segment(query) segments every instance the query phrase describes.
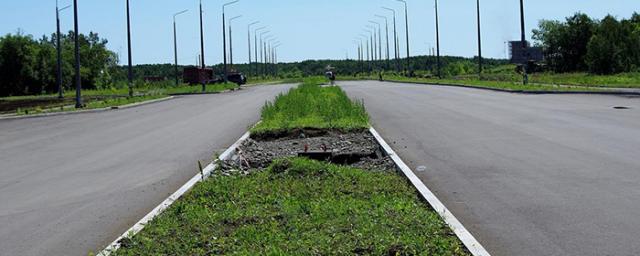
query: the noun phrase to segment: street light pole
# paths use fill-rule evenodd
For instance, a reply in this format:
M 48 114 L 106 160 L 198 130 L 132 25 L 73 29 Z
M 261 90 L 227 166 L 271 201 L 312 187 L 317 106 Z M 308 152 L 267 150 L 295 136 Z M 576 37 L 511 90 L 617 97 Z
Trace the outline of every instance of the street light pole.
M 381 25 L 379 22 L 373 21 L 368 21 L 371 23 L 377 25 L 378 31 L 377 36 L 378 34 L 377 40 L 378 56 L 378 60 L 382 60 L 382 42 L 381 37 L 382 39 L 381 29 Z
M 75 52 L 75 73 L 76 95 L 76 108 L 82 108 L 83 104 L 81 96 L 81 88 L 80 65 L 79 44 L 78 11 L 77 4 L 77 0 L 74 0 L 74 38 L 75 44 L 74 48 Z
M 229 56 L 230 64 L 231 68 L 233 69 L 233 50 L 232 31 L 232 21 L 241 17 L 243 16 L 241 15 L 237 16 L 236 16 L 230 19 L 229 20 L 229 46 L 230 58 Z
M 389 35 L 388 18 L 385 16 L 381 15 L 377 15 L 375 16 L 385 20 L 385 25 L 386 43 L 386 68 L 389 69 L 390 50 L 389 41 Z
M 254 65 L 254 75 L 257 76 L 259 75 L 258 56 L 258 46 L 259 48 L 258 39 L 258 31 L 265 29 L 266 29 L 266 26 L 264 26 L 254 30 L 254 45 L 255 51 L 254 60 L 255 58 Z
M 372 25 L 368 25 L 366 26 L 372 30 L 372 52 L 373 60 L 376 61 L 378 60 L 377 51 L 377 42 L 376 31 L 376 27 Z
M 526 57 L 527 45 L 525 33 L 524 9 L 524 5 L 523 0 L 520 0 L 520 4 L 521 22 L 521 42 L 523 50 L 522 53 Z M 523 63 L 523 84 L 526 85 L 528 84 L 528 79 L 527 68 L 528 62 L 527 58 L 524 58 L 525 59 L 525 63 Z
M 56 0 L 56 22 L 57 30 L 56 35 L 57 57 L 57 78 L 56 83 L 57 81 L 58 97 L 59 99 L 63 99 L 64 95 L 63 96 L 62 79 L 62 66 L 61 47 L 61 43 L 60 20 L 59 16 L 60 12 L 68 8 L 70 8 L 70 5 L 67 6 L 61 9 L 59 9 L 58 5 L 58 1 Z
M 393 19 L 394 47 L 394 56 L 396 64 L 396 71 L 398 71 L 400 70 L 399 65 L 399 58 L 398 41 L 396 25 L 396 11 L 393 9 L 386 7 L 381 7 L 384 9 L 391 11 L 393 14 Z
M 260 68 L 262 70 L 262 74 L 264 78 L 264 68 L 266 57 L 266 44 L 265 40 L 272 36 L 270 35 L 269 34 L 266 38 L 263 36 L 271 31 L 265 31 L 261 33 L 260 38 L 260 59 L 261 63 Z
M 248 42 L 248 59 L 249 71 L 247 74 L 248 76 L 251 72 L 252 62 L 252 55 L 251 36 L 251 27 L 259 23 L 259 21 L 256 21 L 249 24 L 248 24 L 247 28 L 247 32 L 248 38 L 247 36 Z
M 403 3 L 405 8 L 405 18 L 406 32 L 407 58 L 407 71 L 408 71 L 407 75 L 409 75 L 411 72 L 410 59 L 410 53 L 409 34 L 409 28 L 408 15 L 408 11 L 407 2 L 404 0 L 396 0 Z
M 435 0 L 435 9 L 436 29 L 436 35 L 437 55 L 437 74 L 438 78 L 442 78 L 441 73 L 440 51 L 439 29 L 439 25 L 438 8 L 438 0 Z
M 235 1 L 228 2 L 222 5 L 222 21 L 223 41 L 223 60 L 224 66 L 223 64 L 224 72 L 223 79 L 226 84 L 228 80 L 228 78 L 227 59 L 226 44 L 226 26 L 225 21 L 226 23 L 225 16 L 225 7 L 236 3 L 240 1 L 239 0 L 235 0 Z
M 203 25 L 203 15 L 202 4 L 202 0 L 200 0 L 199 8 L 200 10 L 199 14 L 200 20 L 200 40 L 201 48 L 200 61 L 201 67 L 202 69 L 206 68 L 205 61 L 204 44 Z M 203 92 L 205 89 L 205 85 L 203 82 Z
M 130 19 L 130 15 L 129 0 L 126 0 L 127 26 L 127 31 L 128 53 L 128 81 L 129 93 L 129 97 L 133 97 L 133 78 L 132 59 L 132 55 L 131 38 Z
M 481 33 L 481 26 L 480 7 L 480 0 L 477 0 L 477 20 L 478 40 L 478 75 L 480 79 L 482 75 L 482 52 Z
M 178 63 L 178 59 L 177 40 L 177 34 L 176 21 L 176 17 L 181 14 L 185 13 L 189 10 L 184 10 L 173 15 L 173 20 L 174 40 L 174 50 L 175 72 L 175 83 L 177 87 L 179 84 L 179 78 Z

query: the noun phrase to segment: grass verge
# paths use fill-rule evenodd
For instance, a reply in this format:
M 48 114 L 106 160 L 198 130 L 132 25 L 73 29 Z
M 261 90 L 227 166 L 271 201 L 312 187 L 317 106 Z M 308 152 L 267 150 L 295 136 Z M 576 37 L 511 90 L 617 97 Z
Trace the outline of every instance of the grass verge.
M 367 129 L 369 126 L 369 118 L 364 107 L 364 103 L 351 100 L 342 89 L 336 86 L 320 86 L 325 80 L 321 78 L 308 78 L 299 87 L 291 89 L 288 93 L 277 96 L 275 101 L 266 103 L 262 110 L 262 122 L 256 126 L 251 131 L 252 135 L 261 135 L 271 133 L 279 133 L 286 132 L 293 129 L 333 129 L 347 132 L 348 131 Z
M 334 255 L 366 254 L 375 255 L 468 255 L 466 249 L 435 212 L 426 207 L 418 197 L 416 191 L 401 177 L 393 173 L 383 172 L 370 172 L 303 159 L 295 158 L 277 161 L 264 171 L 245 176 L 222 176 L 209 179 L 199 184 L 160 216 L 151 222 L 138 235 L 123 241 L 122 246 L 114 255 L 214 255 L 223 254 L 246 255 Z
M 85 107 L 79 110 L 96 109 L 114 107 L 147 101 L 166 97 L 177 94 L 191 94 L 202 93 L 202 86 L 187 86 L 189 85 L 175 86 L 167 85 L 163 83 L 157 84 L 148 84 L 135 88 L 135 97 L 128 97 L 128 89 L 124 88 L 118 89 L 88 90 L 82 91 Z M 22 96 L 0 98 L 0 114 L 7 114 L 26 115 L 57 112 L 65 112 L 78 111 L 75 107 L 75 92 L 66 92 L 63 99 L 58 99 L 56 95 Z M 230 84 L 221 84 L 207 85 L 205 93 L 217 93 L 232 89 L 239 88 L 236 84 L 228 83 Z
M 521 82 L 494 80 L 481 80 L 476 77 L 461 77 L 454 79 L 438 79 L 434 78 L 408 77 L 397 75 L 385 75 L 384 78 L 385 81 L 427 84 L 435 84 L 461 86 L 480 88 L 496 89 L 500 90 L 518 92 L 592 92 L 609 91 L 601 87 L 592 87 L 573 85 L 562 85 L 544 84 L 531 82 L 530 84 L 524 86 Z M 379 77 L 369 76 L 364 76 L 360 77 L 340 77 L 341 80 L 377 80 Z

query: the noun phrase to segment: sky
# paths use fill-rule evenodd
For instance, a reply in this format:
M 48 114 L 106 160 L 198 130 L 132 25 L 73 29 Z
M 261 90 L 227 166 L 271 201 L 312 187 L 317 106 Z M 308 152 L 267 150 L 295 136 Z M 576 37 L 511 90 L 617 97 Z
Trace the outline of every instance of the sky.
M 310 59 L 332 59 L 357 58 L 357 46 L 353 41 L 361 34 L 370 20 L 385 21 L 375 15 L 384 15 L 390 18 L 390 35 L 393 31 L 391 13 L 380 7 L 385 6 L 397 10 L 397 25 L 402 55 L 406 55 L 404 12 L 403 4 L 395 0 L 242 0 L 226 9 L 227 18 L 239 15 L 243 16 L 233 22 L 234 59 L 236 63 L 246 63 L 248 58 L 247 24 L 260 20 L 260 26 L 266 26 L 282 45 L 279 49 L 279 61 L 289 62 Z M 198 0 L 131 0 L 131 15 L 133 58 L 133 64 L 174 63 L 172 14 L 188 9 L 187 13 L 177 17 L 178 37 L 178 58 L 181 65 L 195 64 L 200 50 Z M 640 12 L 640 0 L 525 0 L 525 14 L 528 39 L 540 20 L 545 19 L 561 20 L 577 12 L 582 12 L 599 19 L 609 14 L 622 18 L 629 18 L 634 11 Z M 476 0 L 439 0 L 441 54 L 471 57 L 477 55 L 476 12 Z M 108 47 L 120 55 L 121 62 L 126 61 L 127 46 L 125 0 L 78 0 L 79 24 L 81 33 L 96 32 L 103 38 L 109 40 Z M 507 54 L 506 42 L 520 37 L 519 0 L 481 0 L 483 57 L 506 58 Z M 21 31 L 37 38 L 55 32 L 55 0 L 2 0 L 0 4 L 0 35 Z M 425 55 L 435 44 L 434 0 L 408 0 L 410 47 L 411 55 Z M 205 54 L 207 64 L 222 63 L 222 4 L 229 0 L 202 0 L 204 14 Z M 61 13 L 62 31 L 71 30 L 73 26 L 73 12 L 71 8 Z M 72 4 L 73 0 L 59 0 L 61 7 Z

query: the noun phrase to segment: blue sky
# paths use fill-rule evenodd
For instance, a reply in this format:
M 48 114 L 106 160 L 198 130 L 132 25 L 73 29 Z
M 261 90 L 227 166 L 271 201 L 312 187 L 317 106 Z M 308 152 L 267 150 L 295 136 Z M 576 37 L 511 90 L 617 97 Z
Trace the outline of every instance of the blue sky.
M 243 14 L 242 18 L 235 21 L 234 41 L 236 62 L 247 62 L 247 24 L 252 21 L 262 21 L 283 44 L 280 51 L 280 61 L 292 61 L 310 59 L 344 58 L 347 52 L 352 59 L 356 54 L 356 47 L 353 40 L 376 14 L 391 15 L 380 6 L 387 6 L 398 10 L 398 29 L 401 36 L 401 51 L 405 53 L 404 32 L 404 20 L 401 3 L 391 0 L 242 0 L 237 4 L 227 8 L 227 17 Z M 179 60 L 180 64 L 195 64 L 199 49 L 198 0 L 131 0 L 134 63 L 173 63 L 172 14 L 188 8 L 188 13 L 178 18 Z M 618 17 L 628 17 L 635 11 L 640 11 L 640 0 L 525 0 L 528 38 L 540 19 L 561 19 L 579 11 L 597 18 L 612 14 Z M 442 53 L 447 55 L 472 56 L 476 55 L 475 0 L 440 0 L 441 45 Z M 126 48 L 126 37 L 125 0 L 79 0 L 80 28 L 82 32 L 92 31 L 109 40 L 109 48 L 121 54 L 121 60 L 125 60 Z M 482 0 L 483 54 L 489 57 L 506 57 L 505 41 L 519 38 L 519 0 Z M 17 1 L 3 0 L 0 4 L 0 34 L 14 33 L 19 29 L 36 37 L 55 32 L 55 0 L 25 0 Z M 408 0 L 409 7 L 411 54 L 425 54 L 435 41 L 433 0 Z M 225 1 L 213 0 L 204 0 L 206 64 L 218 63 L 222 60 L 221 4 Z M 62 14 L 62 30 L 72 29 L 73 11 L 69 9 Z M 73 0 L 59 0 L 62 6 L 71 4 Z

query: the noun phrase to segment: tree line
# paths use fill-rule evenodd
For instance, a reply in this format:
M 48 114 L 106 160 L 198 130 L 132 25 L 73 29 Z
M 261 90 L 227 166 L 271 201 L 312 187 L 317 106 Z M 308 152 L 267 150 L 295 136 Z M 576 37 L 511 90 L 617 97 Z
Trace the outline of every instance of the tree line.
M 538 46 L 542 46 L 545 58 L 545 63 L 548 69 L 557 72 L 573 72 L 578 71 L 599 74 L 609 74 L 640 71 L 640 14 L 634 13 L 630 19 L 618 19 L 610 14 L 601 20 L 593 19 L 582 13 L 577 13 L 564 21 L 542 20 L 539 24 L 538 28 L 533 31 L 533 36 Z
M 35 39 L 30 35 L 24 35 L 20 32 L 0 37 L 0 96 L 34 95 L 57 92 L 57 55 L 55 35 L 50 37 L 44 36 L 39 39 Z M 96 33 L 91 32 L 87 35 L 83 34 L 79 35 L 81 67 L 81 80 L 84 89 L 93 89 L 110 86 L 115 79 L 113 75 L 119 73 L 118 58 L 116 54 L 106 48 L 108 41 L 99 37 Z M 72 31 L 67 34 L 61 35 L 62 63 L 62 84 L 65 90 L 75 88 L 73 84 L 75 73 L 74 39 L 75 35 Z

